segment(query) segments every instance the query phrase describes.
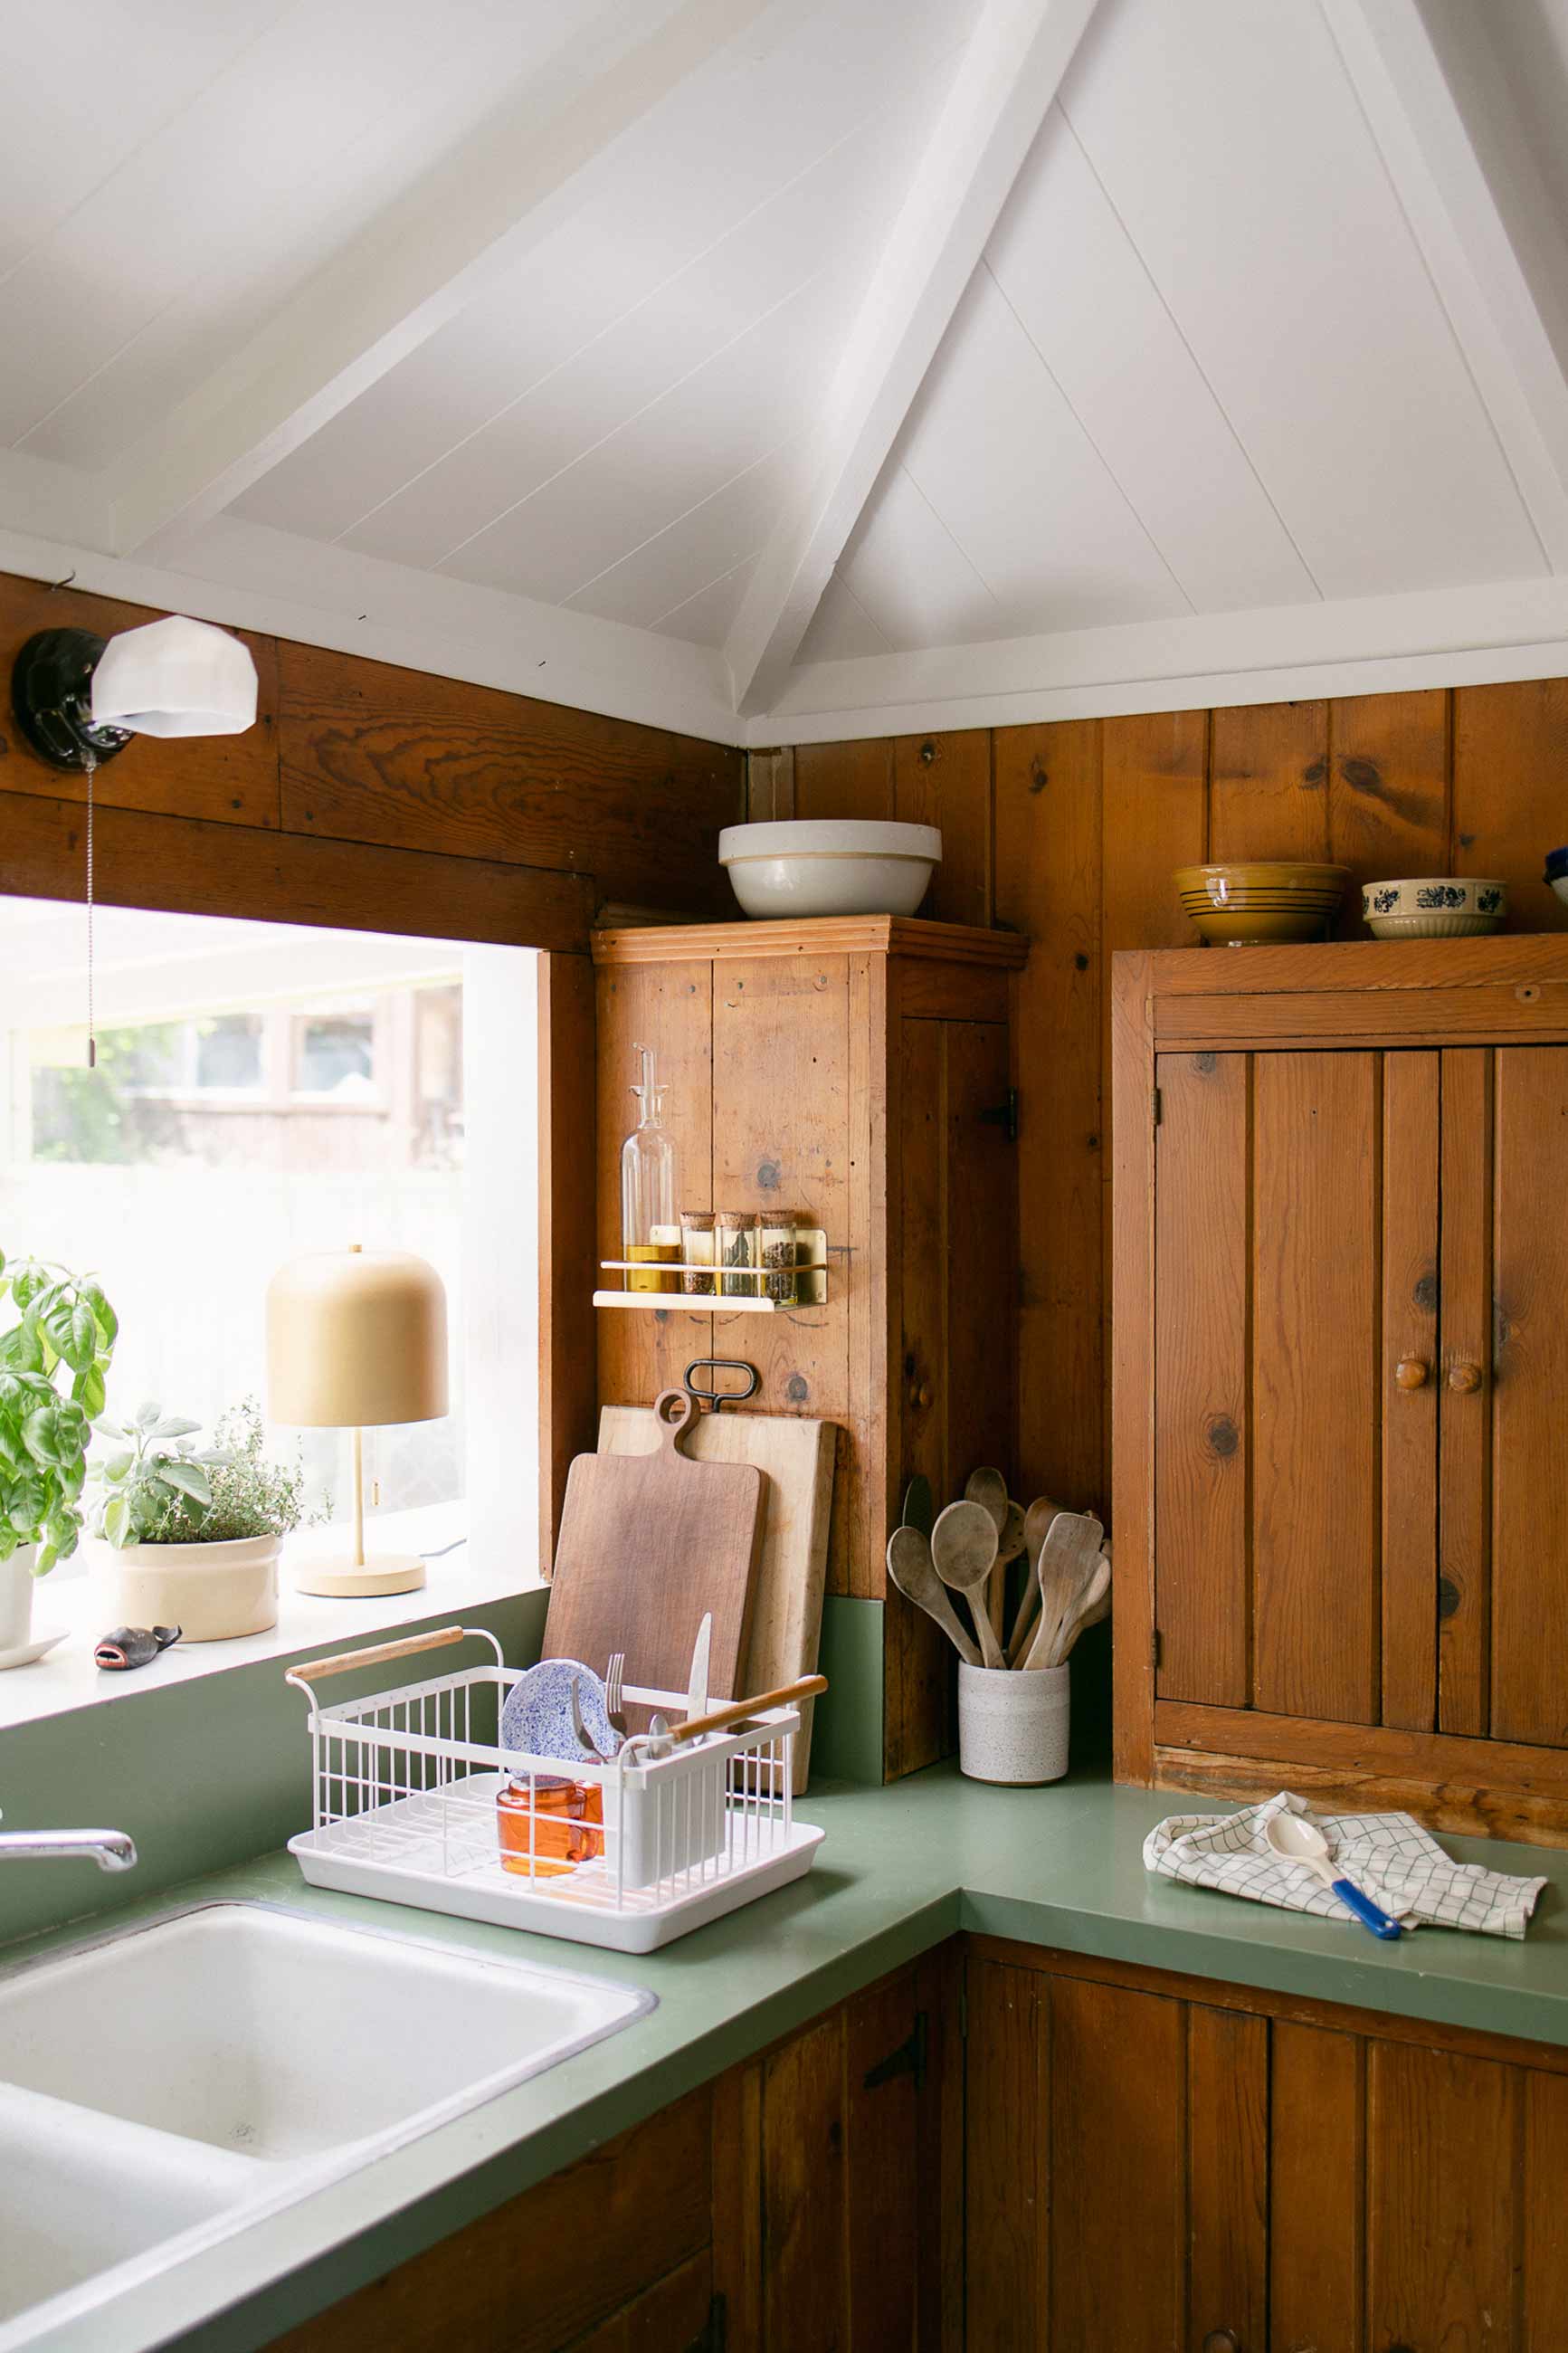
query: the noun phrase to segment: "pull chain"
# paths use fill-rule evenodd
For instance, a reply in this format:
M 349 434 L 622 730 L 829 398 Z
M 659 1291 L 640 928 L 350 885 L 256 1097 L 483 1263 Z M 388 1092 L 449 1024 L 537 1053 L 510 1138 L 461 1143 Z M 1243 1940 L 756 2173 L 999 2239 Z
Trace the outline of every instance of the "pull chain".
M 89 749 L 85 755 L 87 787 L 86 847 L 87 965 L 88 1052 L 87 1062 L 89 1069 L 97 1068 L 94 998 L 94 796 L 96 758 Z

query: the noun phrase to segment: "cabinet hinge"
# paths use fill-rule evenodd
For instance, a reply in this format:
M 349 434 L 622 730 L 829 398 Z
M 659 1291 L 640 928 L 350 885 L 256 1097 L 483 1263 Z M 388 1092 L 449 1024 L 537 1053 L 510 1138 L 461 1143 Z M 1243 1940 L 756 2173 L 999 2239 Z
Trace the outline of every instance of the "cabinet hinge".
M 1161 1662 L 1162 1638 L 1160 1631 L 1156 1628 L 1152 1634 L 1152 1663 L 1156 1670 L 1159 1666 Z
M 1157 1127 L 1161 1124 L 1163 1113 L 1162 1091 L 1157 1085 L 1152 1091 L 1152 1125 Z
M 982 1122 L 1001 1126 L 1008 1142 L 1017 1143 L 1019 1131 L 1019 1091 L 1016 1088 L 1009 1088 L 1002 1103 L 983 1111 L 979 1115 Z
M 923 2087 L 928 2065 L 928 2015 L 922 2009 L 916 2013 L 910 2033 L 901 2045 L 867 2071 L 863 2078 L 863 2088 L 868 2091 L 878 2088 L 905 2073 L 912 2074 L 917 2093 Z
M 968 2026 L 967 1982 L 960 1985 L 958 1998 L 959 2025 L 961 2041 L 967 2041 Z

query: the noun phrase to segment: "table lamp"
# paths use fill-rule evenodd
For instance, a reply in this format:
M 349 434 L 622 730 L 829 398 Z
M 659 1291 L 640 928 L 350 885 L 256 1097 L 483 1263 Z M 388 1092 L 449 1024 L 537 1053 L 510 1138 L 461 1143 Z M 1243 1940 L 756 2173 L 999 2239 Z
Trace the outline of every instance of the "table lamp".
M 442 1281 L 427 1261 L 404 1251 L 365 1251 L 356 1243 L 344 1250 L 311 1253 L 286 1263 L 273 1277 L 267 1293 L 268 1418 L 285 1425 L 353 1430 L 353 1541 L 349 1556 L 307 1558 L 294 1566 L 294 1586 L 302 1592 L 331 1597 L 389 1595 L 416 1589 L 426 1584 L 425 1562 L 414 1554 L 364 1554 L 363 1429 L 438 1419 L 448 1411 L 446 1302 Z

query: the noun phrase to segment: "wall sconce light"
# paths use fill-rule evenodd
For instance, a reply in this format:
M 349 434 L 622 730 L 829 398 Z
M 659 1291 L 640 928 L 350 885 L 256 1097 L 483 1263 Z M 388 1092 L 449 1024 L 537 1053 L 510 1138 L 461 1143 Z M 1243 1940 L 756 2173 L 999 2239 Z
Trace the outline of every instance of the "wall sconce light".
M 93 970 L 94 857 L 94 780 L 98 767 L 119 754 L 134 733 L 167 738 L 237 733 L 247 730 L 257 716 L 258 678 L 253 658 L 244 643 L 216 626 L 175 615 L 105 638 L 85 629 L 63 627 L 37 633 L 19 649 L 12 670 L 12 704 L 17 726 L 38 756 L 57 768 L 86 774 L 86 863 L 88 1067 L 96 1067 Z
M 121 752 L 133 733 L 166 738 L 236 733 L 246 731 L 256 720 L 258 680 L 248 648 L 223 629 L 176 615 L 104 639 L 83 628 L 60 628 L 39 632 L 24 644 L 13 666 L 12 698 L 16 723 L 35 752 L 56 767 L 89 773 Z

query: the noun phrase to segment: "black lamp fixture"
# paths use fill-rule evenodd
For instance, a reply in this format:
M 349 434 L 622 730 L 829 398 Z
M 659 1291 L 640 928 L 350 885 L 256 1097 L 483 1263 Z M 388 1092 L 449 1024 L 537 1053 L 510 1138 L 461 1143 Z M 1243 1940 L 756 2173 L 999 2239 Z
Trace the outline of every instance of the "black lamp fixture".
M 93 987 L 94 783 L 97 768 L 118 754 L 136 733 L 168 738 L 244 733 L 256 719 L 258 679 L 247 646 L 223 629 L 181 616 L 173 616 L 106 638 L 84 629 L 66 626 L 39 632 L 24 643 L 12 670 L 12 705 L 18 729 L 39 757 L 58 769 L 84 774 L 87 779 L 86 862 L 88 1065 L 96 1066 Z

